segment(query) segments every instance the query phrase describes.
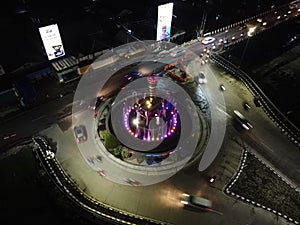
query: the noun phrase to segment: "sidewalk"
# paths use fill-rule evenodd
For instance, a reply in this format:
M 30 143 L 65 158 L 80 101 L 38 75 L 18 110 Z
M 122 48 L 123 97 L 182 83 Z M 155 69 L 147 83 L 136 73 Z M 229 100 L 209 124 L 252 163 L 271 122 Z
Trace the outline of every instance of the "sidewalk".
M 230 182 L 237 172 L 240 166 L 241 161 L 243 153 L 243 146 L 239 143 L 238 138 L 236 136 L 232 138 L 226 137 L 228 138 L 224 138 L 224 141 L 223 146 L 217 157 L 213 163 L 208 170 L 208 174 L 211 174 L 211 177 L 216 176 L 214 181 L 210 186 L 217 189 L 221 191 L 224 191 L 224 189 L 229 182 Z M 231 135 L 227 135 L 225 136 L 229 136 Z

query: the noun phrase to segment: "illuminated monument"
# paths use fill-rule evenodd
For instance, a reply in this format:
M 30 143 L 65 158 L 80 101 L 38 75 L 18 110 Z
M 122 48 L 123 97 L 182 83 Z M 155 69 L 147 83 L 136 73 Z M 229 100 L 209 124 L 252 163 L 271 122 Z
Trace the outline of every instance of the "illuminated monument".
M 185 87 L 185 82 L 189 81 L 185 66 L 181 66 L 180 63 L 174 64 L 174 57 L 164 56 L 159 63 L 155 63 L 157 45 L 151 40 L 149 50 L 144 42 L 131 44 L 103 55 L 93 65 L 87 76 L 82 78 L 73 101 L 87 100 L 92 96 L 103 96 L 108 97 L 96 109 L 96 114 L 86 110 L 84 115 L 79 118 L 76 110 L 74 108 L 72 119 L 73 125 L 86 124 L 87 130 L 91 132 L 87 141 L 90 147 L 86 145 L 78 145 L 79 150 L 93 170 L 100 171 L 100 175 L 104 173 L 106 178 L 114 182 L 127 185 L 133 185 L 129 181 L 136 181 L 134 185 L 148 185 L 158 183 L 171 177 L 193 159 L 198 159 L 206 146 L 209 133 L 209 116 L 206 121 L 206 114 L 201 112 L 201 108 L 196 105 Z M 141 54 L 137 54 L 125 59 L 104 67 L 103 63 L 108 58 L 113 60 L 117 52 L 121 53 L 131 51 L 131 49 L 145 49 Z M 160 42 L 161 46 L 167 49 L 169 42 Z M 102 161 L 90 160 L 96 157 L 101 157 Z M 205 108 L 206 112 L 210 113 L 209 108 Z M 190 60 L 181 62 L 189 63 Z
M 158 80 L 157 75 L 149 74 L 147 78 L 149 94 L 144 93 L 144 96 L 140 99 L 137 94 L 132 100 L 132 105 L 125 104 L 123 108 L 123 120 L 125 128 L 129 133 L 133 137 L 141 140 L 146 143 L 153 142 L 162 143 L 154 149 L 148 152 L 148 153 L 152 151 L 156 153 L 168 151 L 173 151 L 172 146 L 169 142 L 175 143 L 178 138 L 180 134 L 180 121 L 178 112 L 176 108 L 176 103 L 172 99 L 168 99 L 161 97 L 156 96 L 156 88 Z

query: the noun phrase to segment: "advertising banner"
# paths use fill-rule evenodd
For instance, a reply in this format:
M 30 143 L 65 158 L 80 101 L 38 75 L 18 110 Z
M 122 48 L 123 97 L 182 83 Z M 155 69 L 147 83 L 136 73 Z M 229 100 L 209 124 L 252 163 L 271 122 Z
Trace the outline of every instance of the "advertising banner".
M 157 36 L 156 40 L 158 41 L 163 40 L 167 40 L 170 38 L 171 30 L 171 25 L 173 13 L 173 3 L 166 3 L 168 4 L 160 5 L 158 7 L 158 11 L 157 30 Z
M 39 30 L 47 55 L 48 59 L 51 60 L 65 55 L 65 53 L 62 42 L 57 24 L 53 24 L 48 26 L 42 27 L 40 27 Z

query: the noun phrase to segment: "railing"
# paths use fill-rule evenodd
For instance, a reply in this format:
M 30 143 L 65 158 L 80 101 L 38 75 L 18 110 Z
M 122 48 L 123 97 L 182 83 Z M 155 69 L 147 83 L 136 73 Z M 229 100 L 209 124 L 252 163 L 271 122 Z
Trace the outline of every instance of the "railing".
M 100 202 L 87 194 L 79 188 L 68 174 L 64 170 L 57 160 L 55 158 L 49 159 L 45 156 L 43 148 L 47 149 L 48 143 L 43 137 L 37 136 L 32 138 L 37 148 L 35 148 L 36 157 L 40 162 L 50 178 L 60 191 L 66 195 L 71 201 L 84 210 L 94 216 L 103 221 L 103 220 L 113 224 L 145 225 L 167 225 L 167 223 L 133 214 L 110 206 Z

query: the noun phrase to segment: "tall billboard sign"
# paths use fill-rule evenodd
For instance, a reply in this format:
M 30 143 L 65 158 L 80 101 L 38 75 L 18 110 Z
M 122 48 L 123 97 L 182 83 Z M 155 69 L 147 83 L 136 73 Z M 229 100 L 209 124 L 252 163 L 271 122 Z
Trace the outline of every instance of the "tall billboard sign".
M 160 5 L 158 7 L 158 12 L 157 31 L 157 36 L 156 40 L 158 41 L 163 40 L 167 40 L 170 38 L 171 30 L 171 25 L 173 13 L 173 3 L 166 3 L 168 4 Z
M 48 60 L 56 59 L 57 58 L 65 55 L 65 53 L 62 42 L 61 38 L 57 24 L 54 24 L 43 27 L 40 27 L 39 30 L 44 46 L 45 49 L 47 54 Z

